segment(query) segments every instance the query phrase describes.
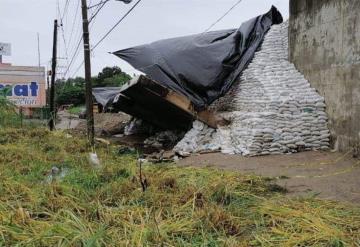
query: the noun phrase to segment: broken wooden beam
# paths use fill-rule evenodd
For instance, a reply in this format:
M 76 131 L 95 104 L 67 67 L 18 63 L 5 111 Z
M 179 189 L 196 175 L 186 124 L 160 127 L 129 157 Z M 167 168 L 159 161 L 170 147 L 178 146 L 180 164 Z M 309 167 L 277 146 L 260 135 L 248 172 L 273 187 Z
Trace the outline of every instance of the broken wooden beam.
M 198 112 L 191 101 L 183 95 L 165 87 L 158 83 L 142 75 L 133 79 L 121 88 L 120 94 L 115 101 L 114 106 L 115 108 L 135 117 L 142 119 L 160 127 L 167 129 L 189 129 L 192 125 L 192 121 L 197 120 L 203 122 L 211 127 L 216 128 L 221 121 L 214 112 L 207 110 Z

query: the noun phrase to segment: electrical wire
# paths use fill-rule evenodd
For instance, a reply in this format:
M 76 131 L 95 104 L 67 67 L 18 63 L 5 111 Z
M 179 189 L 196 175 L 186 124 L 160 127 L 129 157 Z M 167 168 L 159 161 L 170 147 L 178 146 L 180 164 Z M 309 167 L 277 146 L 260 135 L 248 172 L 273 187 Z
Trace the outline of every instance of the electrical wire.
M 75 60 L 75 59 L 78 55 L 79 50 L 81 43 L 83 39 L 83 37 L 81 37 L 78 43 L 74 53 L 67 68 L 65 72 L 65 76 L 67 75 L 72 65 Z
M 210 30 L 224 18 L 235 8 L 242 2 L 242 0 L 238 0 L 227 12 L 212 24 L 202 33 L 204 33 L 208 32 Z
M 66 2 L 64 8 L 63 13 L 61 17 L 61 19 L 65 19 L 64 18 L 66 15 L 69 8 L 68 9 L 70 0 L 66 0 Z
M 84 64 L 84 59 L 81 64 L 80 64 L 72 75 L 71 78 L 72 78 L 77 74 Z
M 119 20 L 113 26 L 96 44 L 91 48 L 91 52 L 92 51 L 98 47 L 110 34 L 127 16 L 131 13 L 142 0 L 138 0 Z M 76 75 L 77 73 L 81 68 L 84 63 L 84 59 L 74 72 L 72 77 Z M 106 0 L 105 3 L 107 2 Z M 103 4 L 102 6 L 104 6 Z
M 66 19 L 69 7 L 70 0 L 66 0 L 63 10 L 63 13 L 61 13 L 59 0 L 57 0 L 57 11 L 58 17 L 60 20 L 60 30 L 62 38 L 62 40 L 64 44 L 64 50 L 66 62 L 68 62 L 68 53 L 69 55 L 68 48 L 68 44 L 66 40 L 66 35 L 64 27 L 64 18 L 66 18 Z M 58 44 L 59 49 L 59 53 L 61 53 L 60 50 L 60 41 Z M 64 69 L 62 69 L 62 73 L 59 74 L 62 74 L 64 73 Z M 61 67 L 60 65 L 59 68 Z M 63 65 L 62 67 L 64 67 Z M 65 74 L 64 75 L 65 77 Z
M 62 38 L 64 43 L 65 53 L 65 58 L 68 59 L 68 49 L 65 36 L 65 32 L 62 24 L 61 26 Z
M 105 3 L 109 1 L 110 0 L 104 0 L 106 1 L 101 1 L 101 2 L 94 5 L 88 7 L 88 9 L 91 9 Z
M 66 73 L 65 71 L 65 76 L 69 73 L 72 66 L 79 54 L 79 50 L 82 39 L 83 38 L 81 33 L 79 34 L 82 36 L 78 39 L 80 39 L 78 44 L 76 47 L 74 52 L 73 53 L 73 57 L 72 55 L 71 61 L 67 66 Z M 101 2 L 98 4 L 92 6 L 98 6 L 98 8 L 97 9 L 93 11 L 93 13 L 89 22 L 90 23 L 90 21 L 93 21 L 90 25 L 90 30 L 91 30 L 94 24 L 94 21 L 96 17 L 97 15 L 100 11 L 105 5 L 110 0 L 106 0 Z M 80 66 L 85 62 L 83 60 L 82 63 Z M 77 71 L 81 68 L 79 68 L 75 70 Z
M 94 11 L 94 15 L 93 13 L 92 16 L 90 18 L 89 23 L 90 23 L 95 19 L 97 15 L 106 4 L 109 0 L 106 0 L 102 2 L 102 5 L 99 5 L 98 9 Z
M 129 10 L 121 19 L 120 17 L 120 20 L 116 22 L 114 26 L 93 46 L 94 47 L 90 50 L 93 50 L 104 41 L 117 26 L 131 13 L 142 0 L 138 0 Z
M 80 0 L 77 1 L 77 7 L 76 5 L 74 19 L 72 25 L 71 31 L 69 39 L 69 44 L 71 44 L 74 32 L 75 25 L 77 21 L 79 14 Z M 77 35 L 77 32 L 76 33 Z

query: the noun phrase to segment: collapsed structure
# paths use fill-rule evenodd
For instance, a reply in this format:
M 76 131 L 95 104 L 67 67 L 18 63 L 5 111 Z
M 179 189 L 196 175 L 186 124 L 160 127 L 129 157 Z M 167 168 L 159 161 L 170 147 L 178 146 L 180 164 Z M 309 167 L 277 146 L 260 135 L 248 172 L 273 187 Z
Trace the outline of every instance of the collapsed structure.
M 110 101 L 115 103 L 118 109 L 162 127 L 168 123 L 173 122 L 173 126 L 186 127 L 194 119 L 193 127 L 174 148 L 177 153 L 184 156 L 203 151 L 220 151 L 227 154 L 260 155 L 288 153 L 306 150 L 329 149 L 330 134 L 327 125 L 324 100 L 288 60 L 288 23 L 283 23 L 280 13 L 273 7 L 268 13 L 244 23 L 239 29 L 207 33 L 207 36 L 199 35 L 157 42 L 148 46 L 142 46 L 116 52 L 116 54 L 147 74 L 150 78 L 140 79 L 125 86 L 114 100 L 112 96 Z M 202 51 L 205 55 L 195 68 L 191 68 L 200 56 Z M 174 43 L 178 52 L 163 53 L 173 48 Z M 173 62 L 177 54 L 180 54 L 179 59 Z M 176 67 L 174 62 L 182 64 Z M 196 68 L 200 64 L 203 68 Z M 201 78 L 203 71 L 205 78 Z M 206 118 L 200 116 L 205 113 Z
M 301 73 L 296 70 L 295 66 L 288 61 L 288 22 L 279 25 L 273 26 L 266 36 L 260 50 L 256 52 L 255 57 L 228 94 L 214 103 L 212 107 L 231 123 L 227 126 L 220 126 L 216 131 L 197 121 L 184 138 L 174 149 L 184 155 L 194 152 L 209 150 L 220 150 L 224 153 L 248 155 L 257 155 L 276 154 L 306 150 L 329 149 L 330 133 L 327 127 L 327 117 L 325 110 L 324 99 L 311 86 Z

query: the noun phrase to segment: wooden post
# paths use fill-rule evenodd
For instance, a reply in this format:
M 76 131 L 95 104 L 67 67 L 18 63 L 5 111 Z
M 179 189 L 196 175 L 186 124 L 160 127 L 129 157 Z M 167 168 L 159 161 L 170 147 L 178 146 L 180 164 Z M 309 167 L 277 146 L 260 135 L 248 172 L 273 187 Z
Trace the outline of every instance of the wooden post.
M 57 32 L 58 24 L 56 19 L 54 22 L 53 47 L 52 62 L 51 80 L 50 95 L 50 116 L 49 127 L 52 132 L 55 128 L 55 120 L 56 116 L 55 105 L 55 79 L 56 73 L 57 53 Z
M 21 128 L 23 128 L 23 108 L 24 107 L 20 106 L 20 116 L 21 120 L 20 118 L 21 124 Z
M 81 0 L 82 6 L 83 31 L 84 53 L 85 74 L 86 90 L 86 105 L 87 127 L 87 131 L 89 142 L 92 147 L 94 146 L 94 127 L 93 104 L 92 92 L 91 73 L 91 69 L 90 52 L 89 29 L 87 2 L 86 0 Z

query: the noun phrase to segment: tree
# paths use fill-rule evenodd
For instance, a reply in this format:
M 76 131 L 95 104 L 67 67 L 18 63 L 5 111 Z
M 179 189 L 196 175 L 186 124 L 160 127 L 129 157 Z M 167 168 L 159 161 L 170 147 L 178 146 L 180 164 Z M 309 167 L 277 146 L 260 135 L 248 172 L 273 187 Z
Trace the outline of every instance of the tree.
M 58 106 L 66 104 L 81 105 L 85 103 L 85 82 L 84 78 L 80 77 L 76 77 L 78 78 L 70 78 L 66 80 L 57 80 L 55 84 L 56 88 L 56 99 L 55 97 L 56 105 Z
M 119 67 L 116 66 L 112 67 L 105 67 L 98 75 L 93 84 L 94 87 L 119 87 L 123 85 L 130 80 L 131 80 L 131 76 L 124 72 L 119 68 Z
M 60 79 L 55 82 L 55 87 L 56 95 L 55 100 L 57 106 L 70 104 L 77 105 L 81 105 L 85 104 L 85 79 L 81 77 L 75 77 L 77 78 Z M 99 73 L 97 77 L 93 77 L 92 80 L 93 87 L 117 87 L 121 86 L 130 80 L 131 80 L 131 76 L 124 72 L 118 67 L 106 67 Z

